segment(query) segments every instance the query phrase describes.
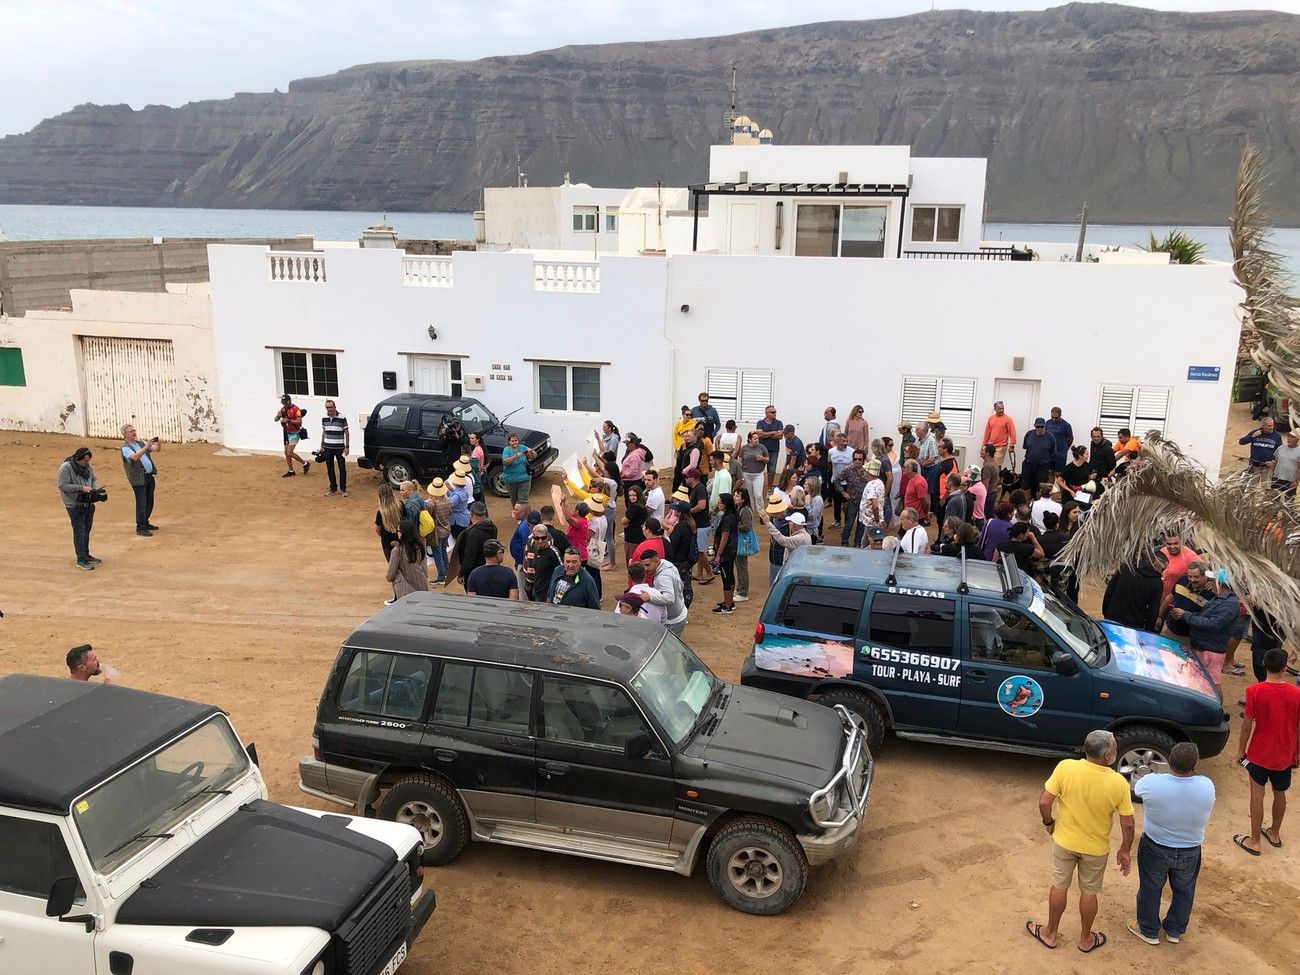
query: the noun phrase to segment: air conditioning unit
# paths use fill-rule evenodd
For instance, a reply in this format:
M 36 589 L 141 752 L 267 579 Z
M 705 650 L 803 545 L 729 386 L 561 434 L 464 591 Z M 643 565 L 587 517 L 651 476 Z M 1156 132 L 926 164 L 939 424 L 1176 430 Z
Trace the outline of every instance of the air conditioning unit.
M 465 374 L 463 384 L 465 390 L 474 391 L 482 391 L 485 387 L 485 376 L 482 374 Z

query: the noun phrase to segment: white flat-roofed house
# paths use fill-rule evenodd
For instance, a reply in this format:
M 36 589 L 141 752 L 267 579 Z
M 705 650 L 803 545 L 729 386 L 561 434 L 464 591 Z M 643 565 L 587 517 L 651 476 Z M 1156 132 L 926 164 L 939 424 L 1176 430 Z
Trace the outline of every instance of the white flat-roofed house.
M 484 189 L 484 214 L 485 248 L 490 249 L 518 249 L 574 251 L 591 255 L 619 252 L 619 208 L 628 190 L 592 187 L 584 183 L 567 183 L 557 186 L 492 187 Z

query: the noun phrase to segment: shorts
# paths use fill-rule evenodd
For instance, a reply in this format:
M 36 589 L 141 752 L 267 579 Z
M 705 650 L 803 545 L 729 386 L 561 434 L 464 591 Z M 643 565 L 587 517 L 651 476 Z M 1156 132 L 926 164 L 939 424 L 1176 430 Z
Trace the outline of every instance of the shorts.
M 300 439 L 300 433 L 293 433 L 285 432 L 284 437 L 284 443 L 287 445 L 296 445 Z
M 706 554 L 711 543 L 712 528 L 708 527 L 696 528 L 696 538 L 698 550 L 702 554 Z
M 1071 880 L 1077 866 L 1080 892 L 1095 895 L 1101 892 L 1109 854 L 1097 855 L 1085 855 L 1066 850 L 1053 840 L 1051 856 L 1051 887 L 1062 890 L 1068 890 L 1071 885 Z
M 1231 634 L 1233 639 L 1241 640 L 1247 637 L 1251 623 L 1251 618 L 1248 614 L 1244 616 L 1240 616 L 1234 625 Z
M 1193 652 L 1205 668 L 1214 686 L 1219 687 L 1222 681 L 1222 675 L 1225 658 L 1225 652 L 1219 652 L 1192 648 Z
M 1254 783 L 1262 787 L 1266 784 L 1271 784 L 1274 791 L 1279 793 L 1288 791 L 1292 777 L 1292 769 L 1288 768 L 1284 770 L 1272 770 L 1247 761 L 1245 767 L 1250 777 Z

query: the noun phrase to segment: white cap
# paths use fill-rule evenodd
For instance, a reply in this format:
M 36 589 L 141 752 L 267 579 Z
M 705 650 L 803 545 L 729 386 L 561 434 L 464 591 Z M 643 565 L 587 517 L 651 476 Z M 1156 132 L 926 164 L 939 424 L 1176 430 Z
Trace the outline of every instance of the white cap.
M 804 515 L 799 512 L 795 512 L 787 516 L 786 520 L 791 523 L 803 526 L 806 520 Z

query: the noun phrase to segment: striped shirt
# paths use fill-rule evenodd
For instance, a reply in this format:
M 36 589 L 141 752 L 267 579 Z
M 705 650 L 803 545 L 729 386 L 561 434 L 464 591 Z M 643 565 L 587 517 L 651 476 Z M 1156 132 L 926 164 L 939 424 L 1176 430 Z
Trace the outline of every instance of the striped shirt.
M 345 437 L 348 427 L 348 421 L 344 415 L 340 414 L 333 417 L 327 415 L 322 417 L 322 448 L 342 450 L 346 443 Z

